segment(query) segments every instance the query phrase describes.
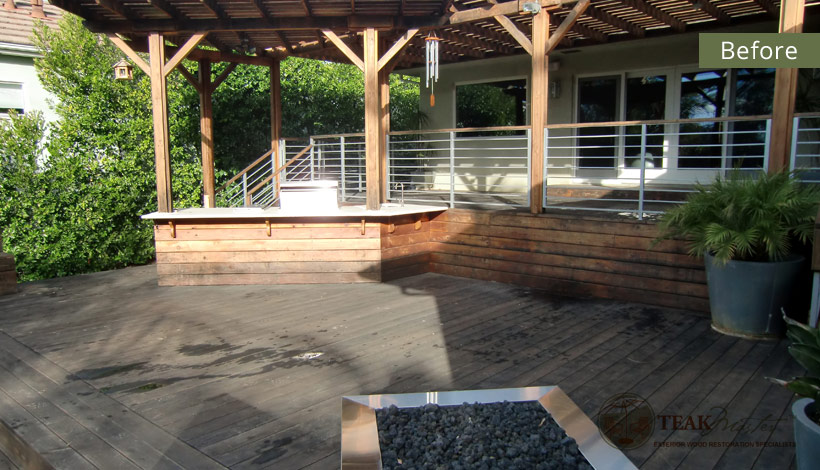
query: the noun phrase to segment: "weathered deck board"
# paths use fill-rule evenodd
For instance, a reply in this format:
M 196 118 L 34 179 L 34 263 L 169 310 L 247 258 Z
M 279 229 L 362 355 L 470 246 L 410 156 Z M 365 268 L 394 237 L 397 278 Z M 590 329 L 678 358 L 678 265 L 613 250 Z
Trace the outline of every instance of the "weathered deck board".
M 612 301 L 558 297 L 528 288 L 428 273 L 383 284 L 263 286 L 157 287 L 155 267 L 149 266 L 21 285 L 21 293 L 0 299 L 0 390 L 43 426 L 61 427 L 64 437 L 81 430 L 66 420 L 74 420 L 91 434 L 77 441 L 77 451 L 99 467 L 126 456 L 136 467 L 153 468 L 162 461 L 190 468 L 199 451 L 212 463 L 237 468 L 338 468 L 339 456 L 339 397 L 346 394 L 385 393 L 558 384 L 592 417 L 610 395 L 630 391 L 646 398 L 658 414 L 704 414 L 714 407 L 726 408 L 730 421 L 771 416 L 782 420 L 769 429 L 721 429 L 705 437 L 694 431 L 656 429 L 648 443 L 626 454 L 644 468 L 782 468 L 791 465 L 794 450 L 787 447 L 656 447 L 654 442 L 791 442 L 790 393 L 766 382 L 763 375 L 786 376 L 797 372 L 785 349 L 785 342 L 759 343 L 721 336 L 709 329 L 707 317 L 694 312 Z M 34 390 L 44 394 L 46 404 L 32 405 Z M 313 360 L 296 358 L 307 351 L 324 353 Z M 160 443 L 176 439 L 179 444 L 165 449 Z

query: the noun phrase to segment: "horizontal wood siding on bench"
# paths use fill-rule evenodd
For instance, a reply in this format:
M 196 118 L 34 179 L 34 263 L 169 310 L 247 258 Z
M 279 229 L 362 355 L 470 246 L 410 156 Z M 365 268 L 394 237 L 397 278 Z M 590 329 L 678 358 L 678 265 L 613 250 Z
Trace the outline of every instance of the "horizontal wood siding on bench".
M 381 278 L 380 223 L 367 221 L 363 235 L 361 221 L 350 221 L 334 223 L 272 223 L 269 236 L 265 221 L 227 221 L 220 223 L 197 221 L 177 221 L 172 232 L 171 225 L 159 223 L 155 227 L 158 277 L 160 285 L 300 284 L 321 283 L 379 282 Z
M 281 222 L 272 224 L 270 237 L 263 221 L 185 221 L 175 224 L 175 237 L 167 223 L 155 224 L 158 271 L 161 285 L 265 284 L 378 282 L 431 272 L 524 285 L 564 295 L 600 297 L 704 311 L 708 311 L 708 295 L 702 261 L 689 257 L 685 242 L 674 240 L 653 244 L 657 231 L 655 223 L 572 214 L 530 214 L 522 212 L 451 209 L 440 213 L 376 218 L 367 221 L 363 235 L 360 220 L 348 220 L 332 223 L 319 220 L 300 223 Z
M 430 220 L 426 214 L 422 216 L 403 216 L 390 218 L 381 225 L 381 234 L 382 248 L 381 252 L 382 260 L 381 272 L 383 281 L 387 281 L 429 272 L 431 255 L 430 244 Z M 417 221 L 420 221 L 420 225 L 417 229 Z
M 652 244 L 657 232 L 654 223 L 547 214 L 536 215 L 514 212 L 493 212 L 452 209 L 433 218 L 431 222 L 431 270 L 438 273 L 525 285 L 565 295 L 609 298 L 704 311 L 708 311 L 708 296 L 702 262 L 687 255 L 685 242 L 675 240 Z

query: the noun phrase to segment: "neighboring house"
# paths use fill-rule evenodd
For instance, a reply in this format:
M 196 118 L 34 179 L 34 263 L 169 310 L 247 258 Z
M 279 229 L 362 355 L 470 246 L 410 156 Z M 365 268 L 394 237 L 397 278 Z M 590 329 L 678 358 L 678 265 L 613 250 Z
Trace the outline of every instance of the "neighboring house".
M 0 118 L 6 117 L 11 109 L 24 113 L 34 111 L 41 111 L 48 122 L 56 119 L 56 114 L 48 102 L 54 99 L 42 86 L 38 79 L 34 65 L 34 59 L 40 55 L 33 43 L 33 30 L 36 21 L 42 21 L 50 27 L 56 27 L 62 12 L 58 8 L 48 4 L 44 5 L 42 0 L 26 1 L 5 0 L 0 10 Z

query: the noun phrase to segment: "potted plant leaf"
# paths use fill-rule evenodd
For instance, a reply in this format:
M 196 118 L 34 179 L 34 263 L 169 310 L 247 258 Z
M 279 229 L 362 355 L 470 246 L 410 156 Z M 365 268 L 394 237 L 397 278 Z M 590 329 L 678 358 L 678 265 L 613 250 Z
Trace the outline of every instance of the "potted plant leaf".
M 661 215 L 659 239 L 682 238 L 689 242 L 691 255 L 704 257 L 712 318 L 712 327 L 722 333 L 751 338 L 771 338 L 780 336 L 784 330 L 779 310 L 787 301 L 802 271 L 805 258 L 797 252 L 798 248 L 812 243 L 815 219 L 820 201 L 820 192 L 816 186 L 802 184 L 793 173 L 784 172 L 772 173 L 759 172 L 751 175 L 735 171 L 725 178 L 719 177 L 709 186 L 697 184 L 687 202 Z
M 807 370 L 807 375 L 802 377 L 796 377 L 788 381 L 772 378 L 767 378 L 772 382 L 785 387 L 803 398 L 796 401 L 792 406 L 792 411 L 794 418 L 795 451 L 798 470 L 815 468 L 820 459 L 820 411 L 816 402 L 820 396 L 820 330 L 803 324 L 783 316 L 787 326 L 787 335 L 792 342 L 789 348 L 789 352 L 798 363 Z

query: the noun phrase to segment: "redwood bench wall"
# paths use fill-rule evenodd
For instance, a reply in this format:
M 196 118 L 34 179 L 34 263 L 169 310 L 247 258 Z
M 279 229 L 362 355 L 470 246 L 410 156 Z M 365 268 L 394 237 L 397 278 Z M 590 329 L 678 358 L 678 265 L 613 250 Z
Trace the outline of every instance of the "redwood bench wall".
M 173 231 L 167 223 L 154 226 L 159 284 L 167 286 L 191 285 L 329 283 L 380 282 L 380 223 L 368 221 L 363 235 L 361 221 L 345 220 L 329 222 L 302 218 L 294 222 L 277 219 L 277 223 L 272 223 L 269 236 L 265 220 L 181 220 L 175 222 Z
M 431 222 L 431 271 L 444 274 L 523 285 L 569 296 L 585 296 L 632 301 L 708 312 L 708 295 L 702 261 L 688 256 L 683 241 L 665 241 L 653 247 L 651 243 L 656 235 L 656 226 L 651 222 L 613 220 L 565 214 L 549 214 L 535 215 L 505 211 L 494 212 L 451 209 L 433 218 Z
M 702 261 L 689 257 L 682 241 L 668 241 L 652 246 L 656 231 L 654 223 L 553 213 L 538 215 L 507 211 L 482 211 L 452 209 L 439 212 L 368 218 L 363 234 L 361 218 L 273 218 L 269 236 L 265 220 L 176 220 L 172 229 L 168 222 L 158 221 L 155 226 L 159 285 L 268 284 L 379 282 L 430 272 L 523 285 L 563 295 L 625 300 L 708 312 L 708 295 Z

